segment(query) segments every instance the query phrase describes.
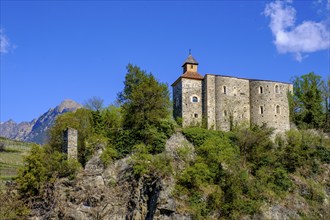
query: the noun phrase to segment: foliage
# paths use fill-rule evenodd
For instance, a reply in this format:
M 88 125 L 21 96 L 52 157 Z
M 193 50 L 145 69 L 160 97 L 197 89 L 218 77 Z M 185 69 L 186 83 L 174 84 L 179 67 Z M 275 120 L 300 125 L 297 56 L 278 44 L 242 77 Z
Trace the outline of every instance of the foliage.
M 113 160 L 118 158 L 118 152 L 113 148 L 114 147 L 110 145 L 108 146 L 107 146 L 103 152 L 102 151 L 101 157 L 100 157 L 104 165 L 107 165 L 113 161 Z
M 293 118 L 295 123 L 301 128 L 320 128 L 324 125 L 325 115 L 323 109 L 322 88 L 324 84 L 324 81 L 322 81 L 321 76 L 315 74 L 312 72 L 307 74 L 306 74 L 299 77 L 295 77 L 293 80 L 294 91 L 293 100 L 293 107 L 294 105 L 293 114 Z
M 190 212 L 194 214 L 194 218 L 199 219 L 215 218 L 222 219 L 240 219 L 247 215 L 251 216 L 258 213 L 262 204 L 266 202 L 284 198 L 295 189 L 291 176 L 294 172 L 301 178 L 310 178 L 320 172 L 322 163 L 328 163 L 330 152 L 330 141 L 314 131 L 306 130 L 290 130 L 285 135 L 277 136 L 274 144 L 271 138 L 272 130 L 265 127 L 252 126 L 251 128 L 238 127 L 231 132 L 212 131 L 200 128 L 189 128 L 183 129 L 183 133 L 195 146 L 196 157 L 182 172 L 178 179 L 176 187 L 176 195 L 181 197 L 186 195 Z M 319 204 L 323 201 L 324 196 L 321 190 L 323 184 L 307 180 L 309 186 L 308 193 L 304 197 L 312 202 Z
M 98 112 L 102 110 L 104 106 L 104 101 L 103 99 L 99 97 L 93 96 L 93 97 L 84 102 L 84 107 L 89 110 L 93 111 L 97 111 Z
M 8 186 L 5 190 L 0 190 L 0 213 L 1 219 L 9 220 L 13 219 L 26 219 L 28 218 L 29 210 L 24 201 L 20 200 L 19 196 L 12 186 Z
M 153 155 L 149 153 L 148 147 L 143 144 L 139 144 L 139 145 L 134 146 L 134 153 L 131 158 L 130 163 L 132 165 L 133 169 L 133 174 L 137 177 L 141 177 L 145 175 L 157 177 L 157 178 L 166 176 L 172 173 L 172 167 L 170 163 L 170 158 L 164 153 Z
M 25 165 L 21 170 L 20 168 L 19 174 L 16 180 L 20 194 L 25 198 L 33 196 L 41 195 L 44 190 L 47 184 L 52 184 L 57 178 L 64 177 L 68 177 L 73 178 L 76 172 L 80 167 L 78 163 L 74 160 L 66 159 L 66 155 L 62 154 L 58 152 L 54 152 L 50 153 L 51 149 L 50 150 L 49 146 L 41 147 L 36 145 L 32 147 L 29 155 L 25 159 Z
M 174 122 L 170 120 L 170 104 L 168 86 L 165 84 L 157 81 L 152 74 L 148 74 L 136 66 L 129 64 L 127 67 L 127 72 L 124 84 L 124 90 L 118 94 L 118 101 L 123 105 L 121 105 L 123 117 L 123 128 L 132 130 L 135 135 L 136 144 L 143 143 L 151 147 L 151 153 L 159 153 L 164 149 L 164 145 L 169 133 L 173 132 L 173 128 L 169 131 L 168 127 L 172 128 L 174 123 Z

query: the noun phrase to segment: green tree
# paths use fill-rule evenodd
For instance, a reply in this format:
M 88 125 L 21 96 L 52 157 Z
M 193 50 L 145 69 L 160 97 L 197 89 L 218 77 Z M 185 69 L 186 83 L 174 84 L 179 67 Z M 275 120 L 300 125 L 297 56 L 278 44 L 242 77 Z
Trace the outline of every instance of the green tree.
M 324 125 L 327 130 L 330 130 L 330 76 L 327 77 L 329 78 L 325 82 L 322 87 L 322 95 L 324 100 L 325 114 L 325 123 Z
M 312 72 L 307 74 L 306 74 L 299 77 L 295 77 L 293 80 L 294 89 L 293 100 L 294 104 L 293 115 L 294 121 L 299 127 L 312 128 L 321 128 L 323 121 L 324 114 L 323 109 L 322 103 L 323 105 L 321 86 L 322 88 L 323 82 L 320 76 L 315 74 Z
M 72 128 L 77 129 L 78 133 L 78 158 L 82 165 L 86 164 L 86 159 L 90 155 L 86 155 L 86 151 L 85 140 L 93 134 L 95 129 L 94 124 L 93 112 L 89 110 L 85 109 L 79 109 L 75 112 L 69 112 L 58 117 L 54 125 L 49 132 L 49 144 L 53 151 L 61 152 L 62 147 L 64 143 L 63 134 L 64 130 L 68 128 L 68 127 Z
M 154 125 L 158 121 L 163 118 L 168 118 L 170 114 L 170 103 L 168 87 L 166 84 L 158 82 L 155 78 L 151 73 L 147 74 L 147 73 L 136 66 L 130 64 L 126 67 L 128 72 L 125 78 L 125 86 L 123 92 L 119 93 L 118 100 L 122 103 L 124 122 L 124 128 L 143 129 L 151 125 Z
M 170 123 L 170 103 L 168 86 L 166 84 L 158 82 L 152 74 L 142 70 L 138 67 L 130 64 L 127 67 L 127 72 L 124 84 L 124 90 L 118 94 L 118 100 L 121 105 L 123 116 L 123 128 L 126 130 L 133 130 L 137 143 L 141 142 L 152 147 L 151 151 L 154 153 L 160 152 L 164 146 L 167 136 L 171 132 L 164 133 L 163 130 L 168 127 L 174 127 L 169 125 Z M 163 121 L 167 119 L 167 123 Z

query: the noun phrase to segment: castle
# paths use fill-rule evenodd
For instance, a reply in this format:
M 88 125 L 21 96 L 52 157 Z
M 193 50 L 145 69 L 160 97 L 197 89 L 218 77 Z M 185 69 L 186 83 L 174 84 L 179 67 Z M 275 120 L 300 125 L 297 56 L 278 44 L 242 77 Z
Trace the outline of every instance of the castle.
M 288 83 L 265 80 L 248 79 L 221 75 L 207 74 L 204 76 L 198 73 L 198 63 L 190 53 L 183 65 L 183 74 L 172 84 L 173 92 L 173 114 L 174 118 L 181 118 L 183 127 L 205 123 L 208 129 L 223 130 L 228 131 L 233 126 L 243 123 L 262 125 L 265 124 L 269 127 L 274 127 L 276 132 L 282 132 L 290 129 L 289 114 L 288 92 L 293 92 L 293 85 Z

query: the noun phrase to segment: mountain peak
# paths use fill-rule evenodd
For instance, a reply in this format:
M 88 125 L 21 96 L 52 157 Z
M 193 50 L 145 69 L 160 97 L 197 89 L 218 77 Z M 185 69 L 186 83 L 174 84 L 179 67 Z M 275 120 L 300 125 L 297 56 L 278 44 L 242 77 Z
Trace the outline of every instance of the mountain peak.
M 82 107 L 82 105 L 70 99 L 64 99 L 66 100 L 62 101 L 58 107 L 58 111 L 60 112 L 64 112 L 62 111 L 66 109 L 71 110 L 75 110 Z

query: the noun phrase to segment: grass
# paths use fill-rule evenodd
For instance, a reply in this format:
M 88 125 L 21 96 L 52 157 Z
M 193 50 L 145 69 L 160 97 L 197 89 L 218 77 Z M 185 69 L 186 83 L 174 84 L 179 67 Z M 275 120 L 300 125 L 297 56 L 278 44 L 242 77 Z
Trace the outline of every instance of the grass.
M 19 168 L 23 166 L 23 157 L 28 154 L 33 144 L 23 142 L 15 141 L 0 137 L 0 144 L 4 145 L 4 151 L 0 151 L 0 188 L 4 185 L 6 181 L 9 181 L 16 177 Z

